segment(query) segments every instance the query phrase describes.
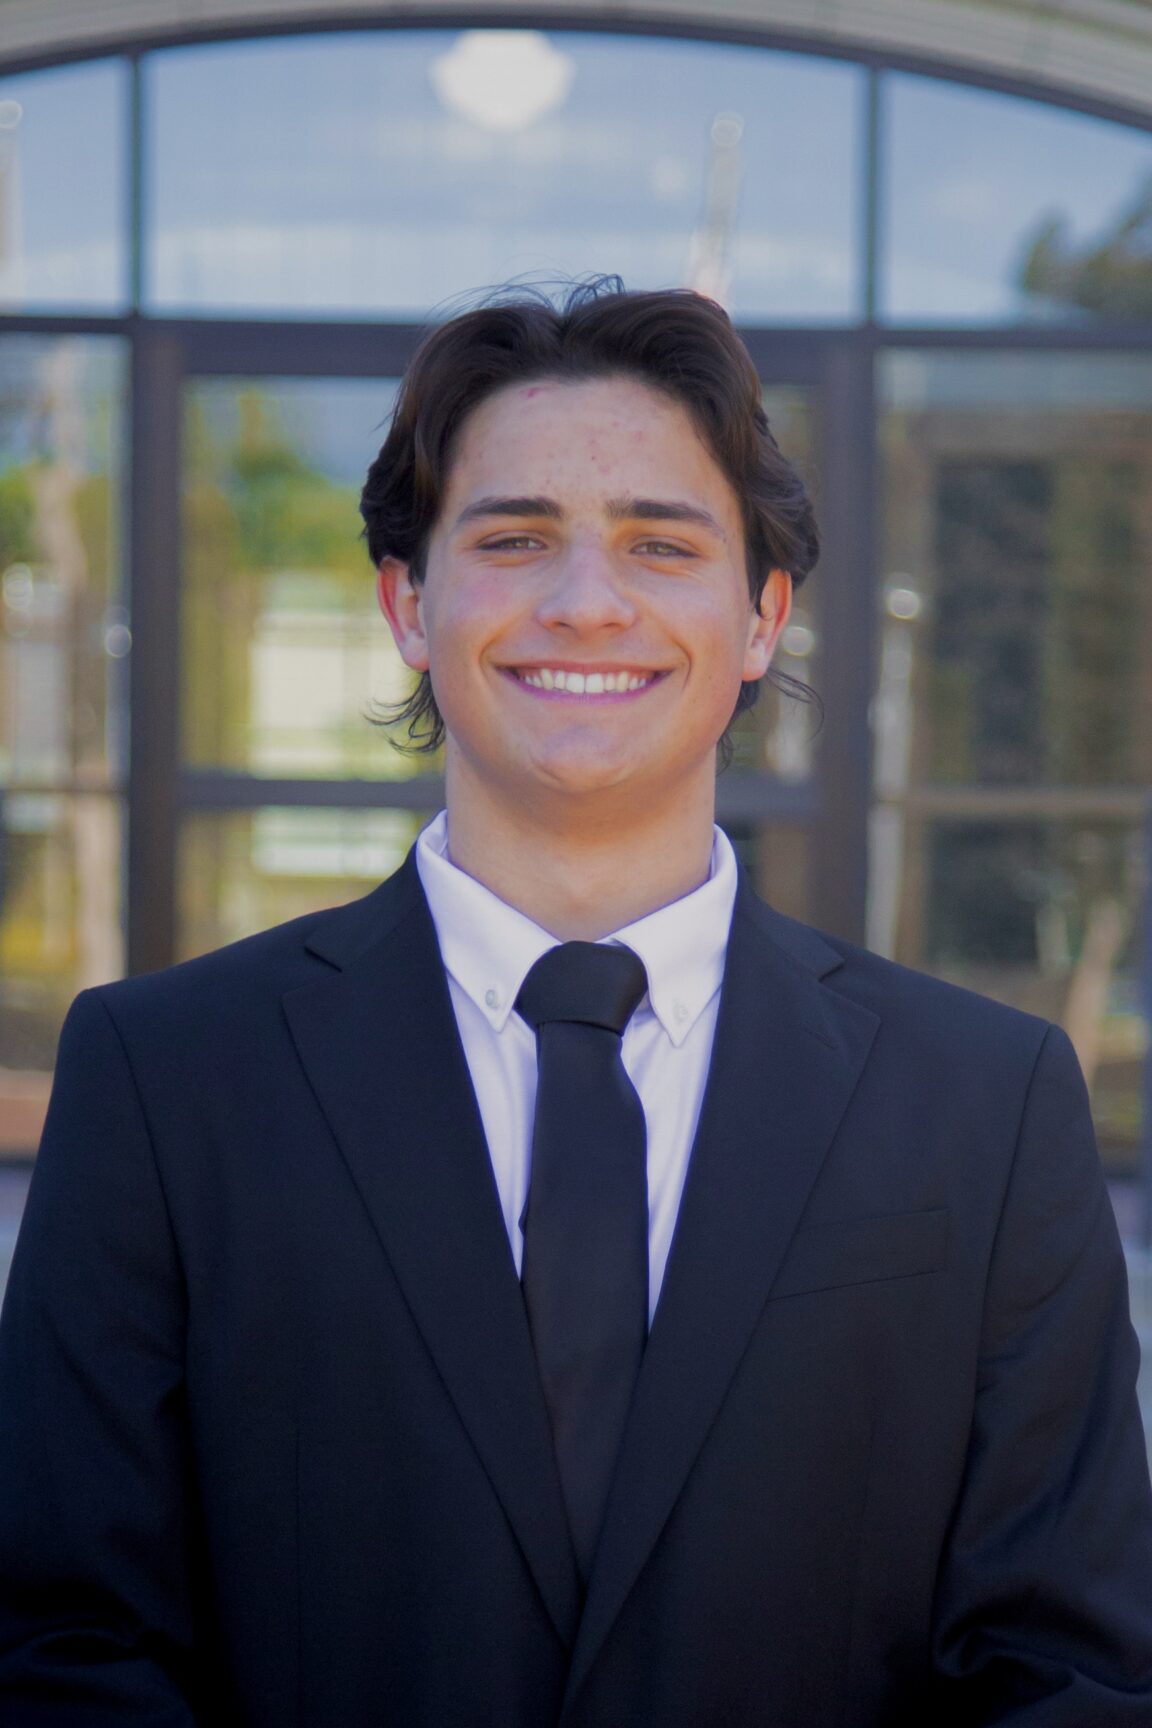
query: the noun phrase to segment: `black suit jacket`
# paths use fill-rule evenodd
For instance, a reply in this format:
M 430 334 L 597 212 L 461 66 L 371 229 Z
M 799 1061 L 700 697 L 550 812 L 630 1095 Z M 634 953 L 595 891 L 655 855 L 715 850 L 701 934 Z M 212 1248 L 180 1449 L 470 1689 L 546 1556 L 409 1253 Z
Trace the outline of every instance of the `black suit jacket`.
M 862 1728 L 1010 1722 L 1031 1728 L 1152 1724 L 1152 1525 L 1123 1268 L 1075 1059 L 1058 1030 L 828 940 L 771 912 L 741 886 L 699 1134 L 587 1597 L 582 1604 L 525 1316 L 428 909 L 412 861 L 367 899 L 172 970 L 84 994 L 72 1010 L 10 1284 L 0 1343 L 0 1725 L 245 1728 Z

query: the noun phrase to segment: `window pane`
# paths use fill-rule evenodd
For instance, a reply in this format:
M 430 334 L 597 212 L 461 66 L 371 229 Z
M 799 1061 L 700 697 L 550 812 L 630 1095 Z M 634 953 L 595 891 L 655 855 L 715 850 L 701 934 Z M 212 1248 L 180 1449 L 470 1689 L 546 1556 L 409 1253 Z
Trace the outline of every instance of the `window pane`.
M 1148 1028 L 1141 1002 L 1139 922 L 1144 861 L 1144 833 L 1133 823 L 1069 819 L 940 819 L 920 814 L 913 808 L 885 812 L 897 832 L 885 835 L 884 862 L 899 870 L 898 912 L 890 948 L 896 959 L 1062 1024 L 1074 1042 L 1089 1083 L 1101 1152 L 1113 1173 L 1135 1171 L 1139 1150 L 1143 1066 L 1148 1046 Z
M 64 307 L 118 311 L 127 301 L 127 73 L 124 63 L 115 59 L 0 79 L 0 306 L 38 310 Z
M 126 656 L 131 644 L 120 581 L 120 504 L 125 442 L 125 354 L 119 341 L 102 338 L 38 338 L 0 337 L 0 785 L 102 785 L 118 775 L 125 719 Z
M 71 997 L 80 989 L 121 973 L 121 805 L 113 793 L 121 781 L 129 630 L 121 599 L 119 559 L 121 472 L 124 444 L 124 356 L 121 343 L 105 338 L 27 338 L 0 338 L 0 1153 L 33 1150 L 37 1142 L 60 1023 Z
M 7 791 L 0 794 L 0 1155 L 34 1150 L 39 1139 L 60 1026 L 71 998 L 81 989 L 119 976 L 123 968 L 120 915 L 121 810 L 119 801 L 108 796 Z
M 789 622 L 782 636 L 774 659 L 772 677 L 763 681 L 755 706 L 741 715 L 732 728 L 732 767 L 792 782 L 806 781 L 812 773 L 820 721 L 819 701 L 810 699 L 819 665 L 821 585 L 818 573 L 795 597 Z M 762 400 L 773 432 L 782 450 L 804 476 L 820 516 L 819 482 L 816 470 L 814 405 L 809 391 L 779 386 L 765 389 Z
M 400 866 L 423 821 L 407 811 L 380 809 L 366 811 L 301 807 L 266 807 L 250 811 L 196 814 L 184 820 L 180 853 L 180 955 L 194 956 L 294 917 L 350 900 L 368 891 Z
M 736 317 L 807 322 L 854 317 L 858 310 L 858 166 L 863 73 L 801 56 L 712 44 L 526 31 L 396 31 L 170 50 L 146 63 L 151 117 L 147 298 L 155 308 L 423 316 L 450 295 L 522 274 L 622 273 L 630 287 L 692 283 L 725 297 Z
M 400 756 L 370 719 L 379 705 L 402 700 L 412 685 L 376 603 L 374 576 L 360 532 L 359 494 L 392 406 L 395 381 L 240 379 L 196 380 L 187 394 L 183 643 L 185 758 L 191 764 L 259 775 L 404 778 L 428 766 L 427 759 Z
M 887 797 L 918 783 L 1132 785 L 1152 781 L 1152 519 L 1152 360 L 1146 356 L 933 354 L 891 354 L 882 365 L 886 611 L 883 629 L 877 770 Z
M 1152 257 L 1146 240 L 1152 212 L 1152 136 L 1145 132 L 1011 97 L 903 74 L 884 78 L 882 173 L 881 315 L 896 322 L 954 322 L 1152 317 Z
M 1064 1024 L 1088 1074 L 1101 1145 L 1114 1170 L 1133 1168 L 1138 1144 L 1147 1024 L 1141 1001 L 1139 926 L 1145 867 L 1145 788 L 1152 777 L 1152 598 L 1147 581 L 1152 529 L 1146 503 L 1152 471 L 1152 361 L 1142 356 L 918 352 L 885 356 L 880 371 L 884 465 L 884 601 L 874 722 L 874 805 L 869 880 L 869 943 L 885 953 Z

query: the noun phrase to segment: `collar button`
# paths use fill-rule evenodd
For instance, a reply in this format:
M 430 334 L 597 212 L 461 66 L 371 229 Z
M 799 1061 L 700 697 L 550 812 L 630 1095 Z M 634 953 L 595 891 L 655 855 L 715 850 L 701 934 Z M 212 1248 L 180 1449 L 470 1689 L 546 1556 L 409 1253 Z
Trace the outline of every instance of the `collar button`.
M 498 1009 L 500 1005 L 501 999 L 500 993 L 498 989 L 491 987 L 485 991 L 484 1001 L 487 1007 L 492 1010 Z

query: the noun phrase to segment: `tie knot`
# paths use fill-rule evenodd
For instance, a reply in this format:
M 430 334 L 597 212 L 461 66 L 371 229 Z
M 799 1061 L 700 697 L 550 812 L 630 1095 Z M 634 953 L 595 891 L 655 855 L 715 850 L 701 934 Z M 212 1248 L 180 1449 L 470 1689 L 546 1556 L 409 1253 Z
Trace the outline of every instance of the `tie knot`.
M 547 951 L 528 972 L 514 1006 L 533 1031 L 546 1023 L 562 1021 L 599 1026 L 621 1035 L 647 989 L 647 974 L 641 959 L 626 946 L 569 941 Z

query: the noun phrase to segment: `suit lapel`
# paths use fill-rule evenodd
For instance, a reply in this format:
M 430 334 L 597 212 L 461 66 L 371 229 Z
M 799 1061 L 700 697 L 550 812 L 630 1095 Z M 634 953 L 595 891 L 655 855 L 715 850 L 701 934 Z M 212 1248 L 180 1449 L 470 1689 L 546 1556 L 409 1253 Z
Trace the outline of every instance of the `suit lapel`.
M 874 1014 L 824 988 L 818 979 L 842 964 L 836 952 L 819 937 L 768 910 L 742 882 L 733 921 L 710 1070 L 671 1254 L 628 1422 L 570 1673 L 566 1704 L 574 1699 L 675 1503 L 739 1363 L 863 1067 L 877 1024 Z
M 328 917 L 308 945 L 338 970 L 285 997 L 285 1009 L 301 1060 L 416 1321 L 504 1508 L 561 1639 L 571 1647 L 579 1608 L 578 1583 L 548 1425 L 520 1290 L 503 1223 L 478 1107 L 461 1046 L 434 929 L 413 860 L 365 902 Z

